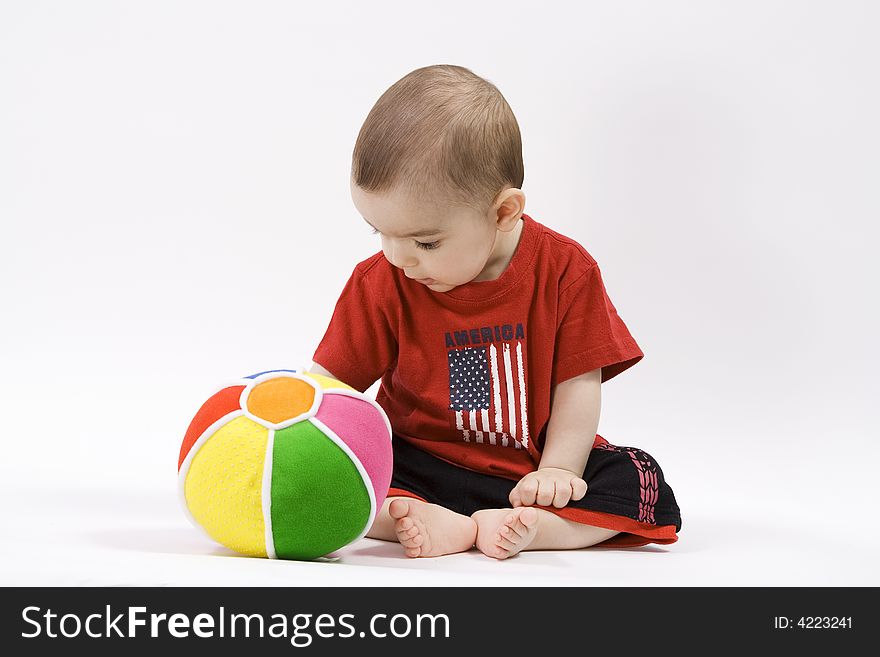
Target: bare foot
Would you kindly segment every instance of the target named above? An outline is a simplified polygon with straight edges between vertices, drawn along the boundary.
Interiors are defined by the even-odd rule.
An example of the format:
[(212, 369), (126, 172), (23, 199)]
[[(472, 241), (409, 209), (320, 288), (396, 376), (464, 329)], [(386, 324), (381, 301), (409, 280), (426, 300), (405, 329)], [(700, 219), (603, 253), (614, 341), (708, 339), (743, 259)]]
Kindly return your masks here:
[(396, 499), (391, 502), (388, 509), (389, 513), (395, 520), (395, 530), (398, 540), (405, 549), (406, 557), (429, 557), (466, 551), (473, 547), (477, 531), (477, 526), (473, 519), (456, 513), (444, 507), (412, 499)]
[(515, 555), (527, 547), (534, 539), (537, 533), (538, 514), (536, 508), (523, 506), (512, 509), (488, 509), (477, 511), (471, 516), (477, 525), (476, 547), (486, 555), (498, 559), (505, 559)]

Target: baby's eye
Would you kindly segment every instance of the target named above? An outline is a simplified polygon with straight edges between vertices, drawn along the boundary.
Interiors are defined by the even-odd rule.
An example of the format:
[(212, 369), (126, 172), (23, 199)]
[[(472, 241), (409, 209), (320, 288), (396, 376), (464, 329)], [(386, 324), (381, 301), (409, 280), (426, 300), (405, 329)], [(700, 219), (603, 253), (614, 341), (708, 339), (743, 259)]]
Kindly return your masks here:
[[(429, 243), (424, 243), (416, 241), (417, 248), (428, 250), (432, 250), (438, 248), (439, 242), (437, 241)], [(375, 228), (371, 231), (373, 235), (374, 234), (378, 234), (380, 232)]]

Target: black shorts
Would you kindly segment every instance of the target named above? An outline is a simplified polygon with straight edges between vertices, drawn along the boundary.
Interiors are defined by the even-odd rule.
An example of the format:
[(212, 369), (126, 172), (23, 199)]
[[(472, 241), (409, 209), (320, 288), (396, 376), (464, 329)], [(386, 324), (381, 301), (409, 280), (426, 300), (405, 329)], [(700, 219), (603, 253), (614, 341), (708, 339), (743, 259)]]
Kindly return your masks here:
[[(606, 443), (595, 446), (590, 453), (583, 477), (589, 487), (585, 496), (561, 509), (550, 506), (540, 507), (570, 520), (619, 531), (619, 535), (601, 545), (635, 546), (650, 543), (671, 543), (677, 540), (676, 534), (681, 528), (680, 512), (673, 493), (655, 459), (644, 451), (631, 447), (620, 447)], [(481, 509), (510, 508), (509, 494), (517, 482), (506, 478), (476, 472), (451, 464), (414, 446), (395, 434), (392, 442), (394, 460), (390, 496), (406, 496), (418, 498), (468, 516)]]

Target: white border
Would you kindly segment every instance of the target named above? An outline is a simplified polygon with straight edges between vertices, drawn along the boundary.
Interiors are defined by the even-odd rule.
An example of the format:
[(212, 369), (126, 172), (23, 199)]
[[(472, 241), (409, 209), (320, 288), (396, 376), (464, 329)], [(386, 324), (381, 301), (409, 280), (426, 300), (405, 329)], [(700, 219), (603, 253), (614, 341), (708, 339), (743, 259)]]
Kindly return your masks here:
[(264, 461), (264, 470), (262, 484), (262, 502), (265, 532), (265, 540), (267, 556), (270, 559), (278, 559), (274, 544), (274, 538), (272, 532), (271, 503), (271, 491), (275, 430), (269, 429), (265, 456)]
[[(375, 493), (372, 481), (360, 460), (347, 444), (331, 429), (316, 417), (308, 419), (349, 455), (364, 480), (364, 484), (367, 489), (370, 498), (371, 506), (370, 516), (362, 532), (347, 544), (350, 545), (364, 537), (371, 527), (377, 513)], [(384, 410), (376, 401), (357, 391), (345, 388), (325, 391), (326, 394), (347, 396), (368, 403), (378, 411), (385, 424), (388, 443), (389, 447), (392, 442), (392, 430), (390, 422)]]
[[(240, 405), (244, 413), (248, 418), (269, 429), (280, 430), (314, 416), (321, 403), (324, 392), (316, 380), (299, 373), (285, 371), (280, 373), (276, 371), (263, 374), (253, 379), (249, 379), (240, 396)], [(247, 401), (251, 391), (258, 385), (269, 379), (288, 378), (303, 381), (312, 387), (315, 393), (312, 405), (308, 410), (296, 416), (277, 423), (270, 422), (253, 414), (248, 410)]]
[(345, 388), (333, 388), (335, 389), (325, 390), (324, 394), (349, 396), (358, 400), (366, 402), (373, 406), (379, 413), (383, 420), (386, 427), (389, 445), (392, 440), (392, 428), (389, 420), (384, 410), (375, 400), (368, 397), (363, 393)]
[[(309, 421), (349, 456), (361, 476), (370, 500), (370, 515), (362, 532), (348, 544), (352, 544), (364, 537), (371, 527), (378, 512), (373, 483), (361, 461), (346, 443), (328, 426), (315, 417), (325, 394), (347, 396), (370, 404), (379, 413), (385, 424), (389, 446), (392, 440), (392, 428), (384, 409), (373, 399), (358, 391), (347, 388), (322, 388), (320, 382), (309, 374), (302, 374), (299, 370), (268, 371), (254, 378), (242, 378), (218, 387), (207, 399), (230, 387), (245, 386), (239, 398), (240, 408), (225, 415), (205, 429), (189, 450), (178, 471), (178, 498), (189, 522), (215, 543), (219, 543), (193, 516), (188, 506), (185, 495), (185, 483), (193, 458), (209, 437), (227, 423), (242, 415), (268, 429), (267, 442), (261, 491), (267, 556), (271, 559), (278, 559), (272, 535), (271, 504), (271, 481), (273, 461), (275, 432), (304, 420)], [(271, 423), (250, 413), (246, 404), (250, 391), (261, 382), (276, 378), (291, 378), (303, 381), (315, 389), (315, 398), (310, 408), (296, 417), (277, 423)]]
[(362, 479), (362, 482), (367, 490), (370, 502), (370, 511), (368, 519), (362, 531), (353, 539), (347, 544), (350, 544), (364, 537), (372, 525), (377, 512), (375, 495), (372, 482), (362, 463), (356, 455), (346, 443), (331, 429), (325, 424), (313, 416), (309, 421), (347, 454), (354, 464)]
[(192, 460), (203, 444), (218, 430), (223, 426), (234, 419), (243, 415), (243, 411), (240, 408), (223, 416), (208, 427), (192, 445), (179, 469), (178, 476), (178, 497), (183, 507), (185, 513), (190, 522), (200, 530), (203, 534), (208, 536), (213, 543), (219, 543), (216, 538), (210, 535), (206, 529), (196, 521), (188, 507), (185, 494), (185, 484)]

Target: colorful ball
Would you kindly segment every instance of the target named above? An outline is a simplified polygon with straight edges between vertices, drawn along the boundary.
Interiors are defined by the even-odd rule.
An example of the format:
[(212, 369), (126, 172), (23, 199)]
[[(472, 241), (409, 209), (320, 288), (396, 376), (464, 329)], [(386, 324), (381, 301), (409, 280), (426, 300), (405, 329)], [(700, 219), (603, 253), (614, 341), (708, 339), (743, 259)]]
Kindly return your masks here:
[(389, 490), (392, 468), (391, 425), (382, 408), (373, 400), (338, 380), (300, 370), (276, 370), (255, 374), (223, 387), (204, 403), (191, 422), (183, 440), (178, 463), (180, 497), (189, 518), (218, 543), (248, 556), (290, 559), (314, 559), (338, 549), (366, 535)]

